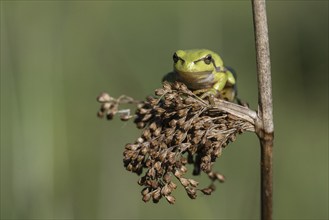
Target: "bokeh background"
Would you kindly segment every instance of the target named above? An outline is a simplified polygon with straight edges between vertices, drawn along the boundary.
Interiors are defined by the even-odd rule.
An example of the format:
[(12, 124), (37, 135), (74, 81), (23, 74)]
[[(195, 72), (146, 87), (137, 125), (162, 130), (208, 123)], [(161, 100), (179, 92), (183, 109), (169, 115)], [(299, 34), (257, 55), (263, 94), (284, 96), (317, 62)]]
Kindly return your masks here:
[[(208, 48), (220, 53), (225, 63), (235, 68), (238, 74), (239, 93), (241, 98), (248, 101), (252, 108), (257, 109), (257, 86), (253, 29), (251, 5), (249, 1), (238, 1), (27, 1), (1, 1), (1, 219), (196, 219), (259, 219), (259, 145), (257, 137), (250, 133), (244, 134), (226, 148), (216, 163), (216, 169), (225, 174), (227, 178), (226, 183), (218, 185), (214, 194), (210, 196), (199, 195), (196, 200), (190, 200), (180, 187), (174, 192), (176, 204), (170, 205), (164, 200), (156, 204), (142, 202), (140, 194), (141, 187), (136, 183), (138, 177), (124, 169), (122, 159), (124, 145), (135, 140), (140, 133), (132, 122), (98, 120), (96, 113), (99, 107), (95, 97), (104, 90), (116, 97), (123, 93), (141, 100), (161, 85), (160, 81), (163, 75), (172, 69), (172, 54), (176, 49), (199, 48)], [(328, 219), (328, 1), (273, 1), (267, 1), (272, 65), (275, 127), (274, 172), (274, 219)], [(203, 174), (199, 179), (202, 185), (209, 184)]]

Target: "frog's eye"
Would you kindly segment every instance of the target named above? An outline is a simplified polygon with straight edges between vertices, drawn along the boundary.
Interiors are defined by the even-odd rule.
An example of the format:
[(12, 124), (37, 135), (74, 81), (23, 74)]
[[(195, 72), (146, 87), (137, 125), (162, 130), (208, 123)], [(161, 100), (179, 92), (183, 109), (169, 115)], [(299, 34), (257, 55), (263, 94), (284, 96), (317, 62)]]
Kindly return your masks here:
[(175, 53), (173, 55), (173, 59), (174, 63), (177, 63), (179, 59), (178, 55)]
[(204, 61), (207, 65), (211, 64), (213, 60), (211, 55), (210, 54), (208, 55), (203, 59)]

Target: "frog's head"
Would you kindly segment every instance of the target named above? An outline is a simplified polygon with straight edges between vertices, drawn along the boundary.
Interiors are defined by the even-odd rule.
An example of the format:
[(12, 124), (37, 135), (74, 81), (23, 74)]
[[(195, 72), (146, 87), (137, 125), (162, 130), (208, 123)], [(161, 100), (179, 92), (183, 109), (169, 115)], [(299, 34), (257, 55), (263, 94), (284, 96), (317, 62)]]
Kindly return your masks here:
[(214, 52), (210, 50), (204, 49), (195, 49), (191, 50), (179, 50), (175, 52), (173, 56), (174, 66), (174, 71), (184, 78), (192, 78), (197, 79), (204, 78), (211, 74), (215, 71), (216, 72), (223, 71), (224, 67), (223, 62), (219, 55)]

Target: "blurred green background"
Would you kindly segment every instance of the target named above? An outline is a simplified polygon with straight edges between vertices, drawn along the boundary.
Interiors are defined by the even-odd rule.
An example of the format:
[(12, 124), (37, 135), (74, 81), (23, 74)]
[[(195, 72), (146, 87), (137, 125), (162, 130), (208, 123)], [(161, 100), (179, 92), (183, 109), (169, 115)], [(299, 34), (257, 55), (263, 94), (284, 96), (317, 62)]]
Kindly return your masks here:
[[(248, 101), (252, 108), (257, 109), (257, 86), (253, 26), (250, 1), (240, 1), (24, 1), (1, 1), (1, 219), (172, 219), (259, 219), (259, 145), (257, 137), (250, 133), (241, 135), (236, 142), (229, 145), (216, 163), (216, 169), (225, 174), (227, 178), (226, 184), (219, 184), (214, 194), (210, 196), (199, 195), (196, 200), (190, 200), (180, 186), (174, 193), (176, 204), (171, 206), (164, 200), (156, 204), (142, 202), (136, 175), (128, 172), (123, 168), (122, 155), (124, 145), (135, 140), (140, 132), (132, 122), (98, 120), (96, 113), (99, 107), (95, 97), (104, 90), (116, 97), (122, 93), (141, 99), (150, 94), (161, 85), (160, 81), (163, 75), (172, 69), (172, 54), (177, 49), (208, 48), (220, 53), (225, 63), (235, 68), (238, 74), (239, 93), (241, 98)], [(274, 219), (328, 219), (328, 1), (273, 1), (267, 3), (272, 64), (275, 126), (274, 173)], [(206, 185), (209, 181), (202, 175), (201, 184)]]

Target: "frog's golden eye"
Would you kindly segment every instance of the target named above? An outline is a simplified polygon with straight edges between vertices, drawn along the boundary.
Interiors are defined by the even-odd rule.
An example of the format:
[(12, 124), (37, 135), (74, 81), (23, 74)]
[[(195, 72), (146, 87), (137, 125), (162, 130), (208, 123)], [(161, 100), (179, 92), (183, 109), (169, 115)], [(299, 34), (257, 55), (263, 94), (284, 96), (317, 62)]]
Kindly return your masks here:
[(175, 53), (173, 55), (173, 59), (174, 63), (177, 63), (179, 59), (178, 55)]
[(203, 59), (204, 61), (207, 65), (211, 64), (213, 60), (211, 55), (210, 54), (208, 55)]

